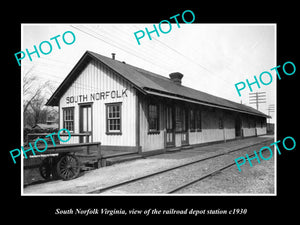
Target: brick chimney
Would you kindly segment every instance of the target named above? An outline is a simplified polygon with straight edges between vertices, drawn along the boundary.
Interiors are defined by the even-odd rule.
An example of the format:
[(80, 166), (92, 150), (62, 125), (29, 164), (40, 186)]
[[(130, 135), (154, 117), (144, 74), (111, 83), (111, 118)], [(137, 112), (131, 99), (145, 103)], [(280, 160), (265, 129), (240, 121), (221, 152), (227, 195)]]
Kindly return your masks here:
[(116, 53), (111, 53), (112, 55), (112, 59), (115, 60), (115, 57)]
[(183, 77), (183, 74), (182, 74), (178, 72), (174, 72), (174, 73), (169, 74), (170, 79), (176, 84), (179, 85), (181, 85), (182, 82), (181, 81)]

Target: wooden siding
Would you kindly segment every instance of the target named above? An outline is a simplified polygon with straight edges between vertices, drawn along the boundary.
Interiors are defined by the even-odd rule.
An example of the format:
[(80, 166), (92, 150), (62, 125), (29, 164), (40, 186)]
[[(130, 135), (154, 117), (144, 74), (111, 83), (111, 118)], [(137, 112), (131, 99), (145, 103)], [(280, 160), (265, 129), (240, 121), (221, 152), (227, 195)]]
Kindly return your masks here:
[[(257, 127), (261, 118), (236, 113), (232, 113), (226, 110), (222, 110), (210, 107), (202, 106), (201, 109), (201, 131), (192, 132), (188, 128), (188, 144), (194, 145), (211, 142), (232, 140), (236, 138), (235, 126), (236, 118), (237, 116), (241, 117), (241, 127), (244, 137), (247, 137), (265, 134), (265, 128)], [(166, 148), (165, 147), (165, 133), (166, 127), (165, 120), (166, 113), (165, 100), (157, 99), (159, 103), (159, 116), (160, 120), (159, 125), (160, 131), (157, 133), (148, 133), (148, 121), (147, 117), (149, 100), (146, 96), (140, 96), (139, 106), (140, 124), (140, 145), (142, 148), (142, 152), (152, 151)], [(175, 147), (179, 147), (182, 146), (181, 139), (181, 133), (175, 133)], [(192, 104), (190, 105), (185, 105), (186, 108), (196, 108)], [(223, 119), (223, 128), (220, 128), (220, 119)], [(173, 103), (173, 105), (177, 103)]]
[(259, 117), (255, 117), (247, 115), (243, 115), (242, 118), (242, 123), (243, 137), (248, 137), (260, 135), (266, 134), (266, 128), (265, 126), (261, 128), (261, 126), (260, 121), (263, 120), (263, 119)]
[[(193, 145), (194, 144), (198, 144), (217, 141), (234, 139), (235, 137), (234, 117), (228, 113), (225, 113), (220, 110), (213, 110), (203, 107), (202, 108), (201, 115), (202, 127), (202, 131), (193, 132), (189, 132), (189, 143)], [(223, 124), (224, 128), (222, 129), (219, 128), (219, 119), (223, 117)]]
[(258, 135), (263, 135), (267, 134), (267, 130), (266, 127), (261, 128), (260, 127), (256, 128), (257, 132), (256, 130), (257, 134)]
[(203, 109), (202, 112), (202, 143), (217, 141), (223, 140), (224, 135), (223, 130), (224, 129), (219, 129), (219, 118), (223, 117), (222, 116), (221, 112), (218, 110), (212, 109), (208, 109), (210, 110)]
[[(266, 118), (259, 118), (261, 119), (257, 119), (256, 122), (256, 129), (257, 135), (262, 135), (267, 134), (267, 129), (266, 125), (267, 126), (266, 122)], [(261, 121), (264, 121), (264, 125), (262, 128), (261, 125)]]
[(159, 129), (160, 129), (159, 133), (149, 133), (148, 130), (149, 130), (148, 125), (148, 114), (147, 116), (148, 110), (148, 105), (149, 103), (147, 98), (143, 96), (140, 96), (139, 104), (140, 108), (140, 130), (140, 146), (142, 146), (142, 151), (145, 152), (145, 151), (162, 149), (165, 147), (164, 144), (164, 114), (163, 112), (164, 110), (163, 104), (159, 103)]
[[(264, 128), (260, 128), (259, 121), (263, 118), (244, 115), (239, 115), (236, 113), (232, 113), (227, 111), (209, 107), (201, 106), (201, 115), (202, 127), (201, 131), (192, 132), (188, 128), (189, 142), (190, 145), (195, 145), (205, 143), (220, 141), (224, 141), (231, 140), (236, 138), (235, 126), (236, 118), (237, 116), (241, 117), (241, 127), (244, 137), (247, 137), (265, 134), (267, 130)], [(159, 103), (160, 113), (160, 132), (158, 133), (152, 134), (148, 132), (148, 123), (147, 116), (148, 104), (149, 100), (145, 97), (140, 96), (140, 144), (142, 148), (142, 152), (157, 150), (165, 148), (165, 138), (164, 134), (165, 130), (165, 118), (166, 117), (164, 100)], [(178, 147), (182, 146), (181, 139), (181, 133), (175, 133), (175, 146)], [(220, 128), (219, 122), (221, 118), (223, 121), (223, 128)], [(191, 105), (191, 106), (185, 106), (189, 108), (195, 108)]]
[[(202, 107), (201, 112), (202, 130), (200, 131), (191, 132), (190, 129), (188, 130), (189, 140), (189, 144), (192, 145), (210, 142), (226, 140), (235, 139), (235, 116), (229, 113), (226, 113), (222, 110), (214, 109), (207, 107)], [(166, 118), (165, 105), (163, 100), (160, 104), (159, 102), (160, 120), (160, 132), (154, 134), (148, 132), (148, 124), (147, 113), (149, 100), (145, 97), (141, 96), (140, 99), (140, 144), (142, 148), (142, 152), (157, 150), (165, 148), (165, 138), (164, 134), (166, 126), (165, 124)], [(179, 147), (182, 145), (181, 140), (181, 133), (175, 133), (175, 147)], [(219, 128), (219, 118), (223, 118), (224, 129)]]
[(243, 128), (243, 136), (246, 137), (255, 136), (256, 134), (256, 129), (254, 128)]
[(235, 118), (233, 114), (228, 112), (227, 112), (223, 114), (224, 122), (224, 136), (226, 141), (229, 140), (236, 138), (235, 133)]
[[(83, 70), (76, 80), (74, 81), (60, 100), (60, 127), (63, 128), (63, 119), (62, 115), (64, 107), (74, 106), (74, 132), (79, 134), (79, 102), (71, 101), (70, 96), (76, 96), (83, 95), (88, 97), (86, 99), (78, 98), (82, 100), (80, 103), (92, 102), (92, 142), (100, 142), (104, 145), (131, 146), (136, 146), (136, 131), (135, 133), (136, 125), (136, 90), (132, 86), (113, 71), (101, 63), (99, 62), (91, 61)], [(122, 134), (106, 134), (106, 103), (115, 103), (117, 102), (122, 102), (122, 108), (121, 123)], [(74, 137), (69, 143), (78, 143), (78, 137)], [(121, 94), (125, 90), (124, 96)]]

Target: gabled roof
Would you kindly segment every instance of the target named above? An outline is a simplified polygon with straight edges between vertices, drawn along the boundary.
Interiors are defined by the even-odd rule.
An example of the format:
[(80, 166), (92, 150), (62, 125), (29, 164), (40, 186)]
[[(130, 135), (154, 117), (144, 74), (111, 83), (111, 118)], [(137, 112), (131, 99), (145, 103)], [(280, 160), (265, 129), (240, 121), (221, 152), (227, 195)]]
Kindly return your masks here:
[(246, 113), (265, 117), (269, 117), (267, 115), (251, 107), (208, 94), (182, 85), (178, 85), (168, 78), (122, 62), (104, 56), (87, 50), (82, 57), (62, 83), (57, 89), (45, 105), (58, 105), (59, 100), (69, 87), (73, 81), (77, 78), (86, 65), (93, 59), (105, 65), (114, 71), (130, 83), (134, 85), (138, 90), (145, 94), (149, 94), (156, 95), (178, 99), (185, 101), (217, 107)]

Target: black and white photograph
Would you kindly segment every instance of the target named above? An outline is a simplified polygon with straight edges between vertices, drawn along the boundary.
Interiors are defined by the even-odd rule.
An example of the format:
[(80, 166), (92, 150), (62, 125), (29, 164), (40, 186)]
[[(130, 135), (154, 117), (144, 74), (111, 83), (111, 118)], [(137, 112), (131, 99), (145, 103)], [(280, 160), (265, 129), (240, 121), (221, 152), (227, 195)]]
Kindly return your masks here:
[[(276, 128), (276, 70), (276, 39), (276, 24), (222, 24), (172, 23), (166, 20), (158, 25), (150, 24), (22, 24), (22, 52), (16, 55), (17, 63), (22, 64), (23, 86), (23, 140), (27, 158), (22, 158), (22, 195), (276, 195), (276, 152), (271, 149)], [(288, 62), (285, 66), (287, 73), (293, 73), (293, 64)], [(184, 21), (191, 21), (192, 17), (186, 17)]]
[(197, 223), (214, 223), (214, 218), (223, 223), (240, 222), (271, 223), (282, 218), (292, 220), (298, 213), (296, 197), (298, 193), (297, 186), (298, 157), (297, 144), (298, 122), (297, 95), (297, 42), (296, 5), (286, 2), (267, 4), (248, 2), (233, 3), (229, 2), (206, 4), (199, 2), (194, 6), (180, 6), (176, 3), (139, 2), (132, 4), (128, 2), (111, 2), (113, 6), (99, 2), (66, 2), (66, 7), (61, 3), (44, 2), (35, 5), (28, 2), (22, 6), (6, 7), (2, 19), (4, 26), (2, 34), (3, 61), (2, 102), (3, 166), (2, 170), (3, 206), (2, 214), (11, 220), (20, 217), (23, 223), (82, 223), (113, 223), (120, 218), (122, 223), (138, 220), (159, 222), (184, 219), (185, 224), (195, 219)]

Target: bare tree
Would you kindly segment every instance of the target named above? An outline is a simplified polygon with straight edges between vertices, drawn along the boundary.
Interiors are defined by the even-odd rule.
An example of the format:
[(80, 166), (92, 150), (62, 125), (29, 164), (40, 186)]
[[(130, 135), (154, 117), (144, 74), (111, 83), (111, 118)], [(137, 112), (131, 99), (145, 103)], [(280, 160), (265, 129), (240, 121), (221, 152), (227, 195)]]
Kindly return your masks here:
[(31, 73), (33, 67), (30, 68), (28, 72), (24, 75), (23, 84), (23, 97), (24, 101), (23, 104), (24, 106), (23, 111), (26, 112), (28, 108), (28, 107), (36, 97), (40, 95), (42, 91), (49, 83), (49, 81), (48, 81), (42, 85), (38, 84), (38, 80), (37, 76), (36, 76)]
[(32, 71), (34, 67), (32, 67), (25, 73), (23, 81), (23, 111), (24, 125), (28, 124), (32, 126), (37, 124), (38, 123), (45, 123), (47, 118), (47, 113), (48, 111), (46, 105), (45, 107), (46, 99), (45, 94), (49, 93), (48, 87), (52, 87), (52, 86), (49, 81), (46, 82), (42, 84), (39, 81), (38, 77), (34, 75)]
[(42, 122), (40, 123), (46, 122), (46, 110), (44, 106), (45, 102), (45, 98), (41, 95), (40, 90), (35, 96), (35, 97), (30, 103), (31, 108), (33, 112), (34, 124), (35, 125), (40, 122)]

